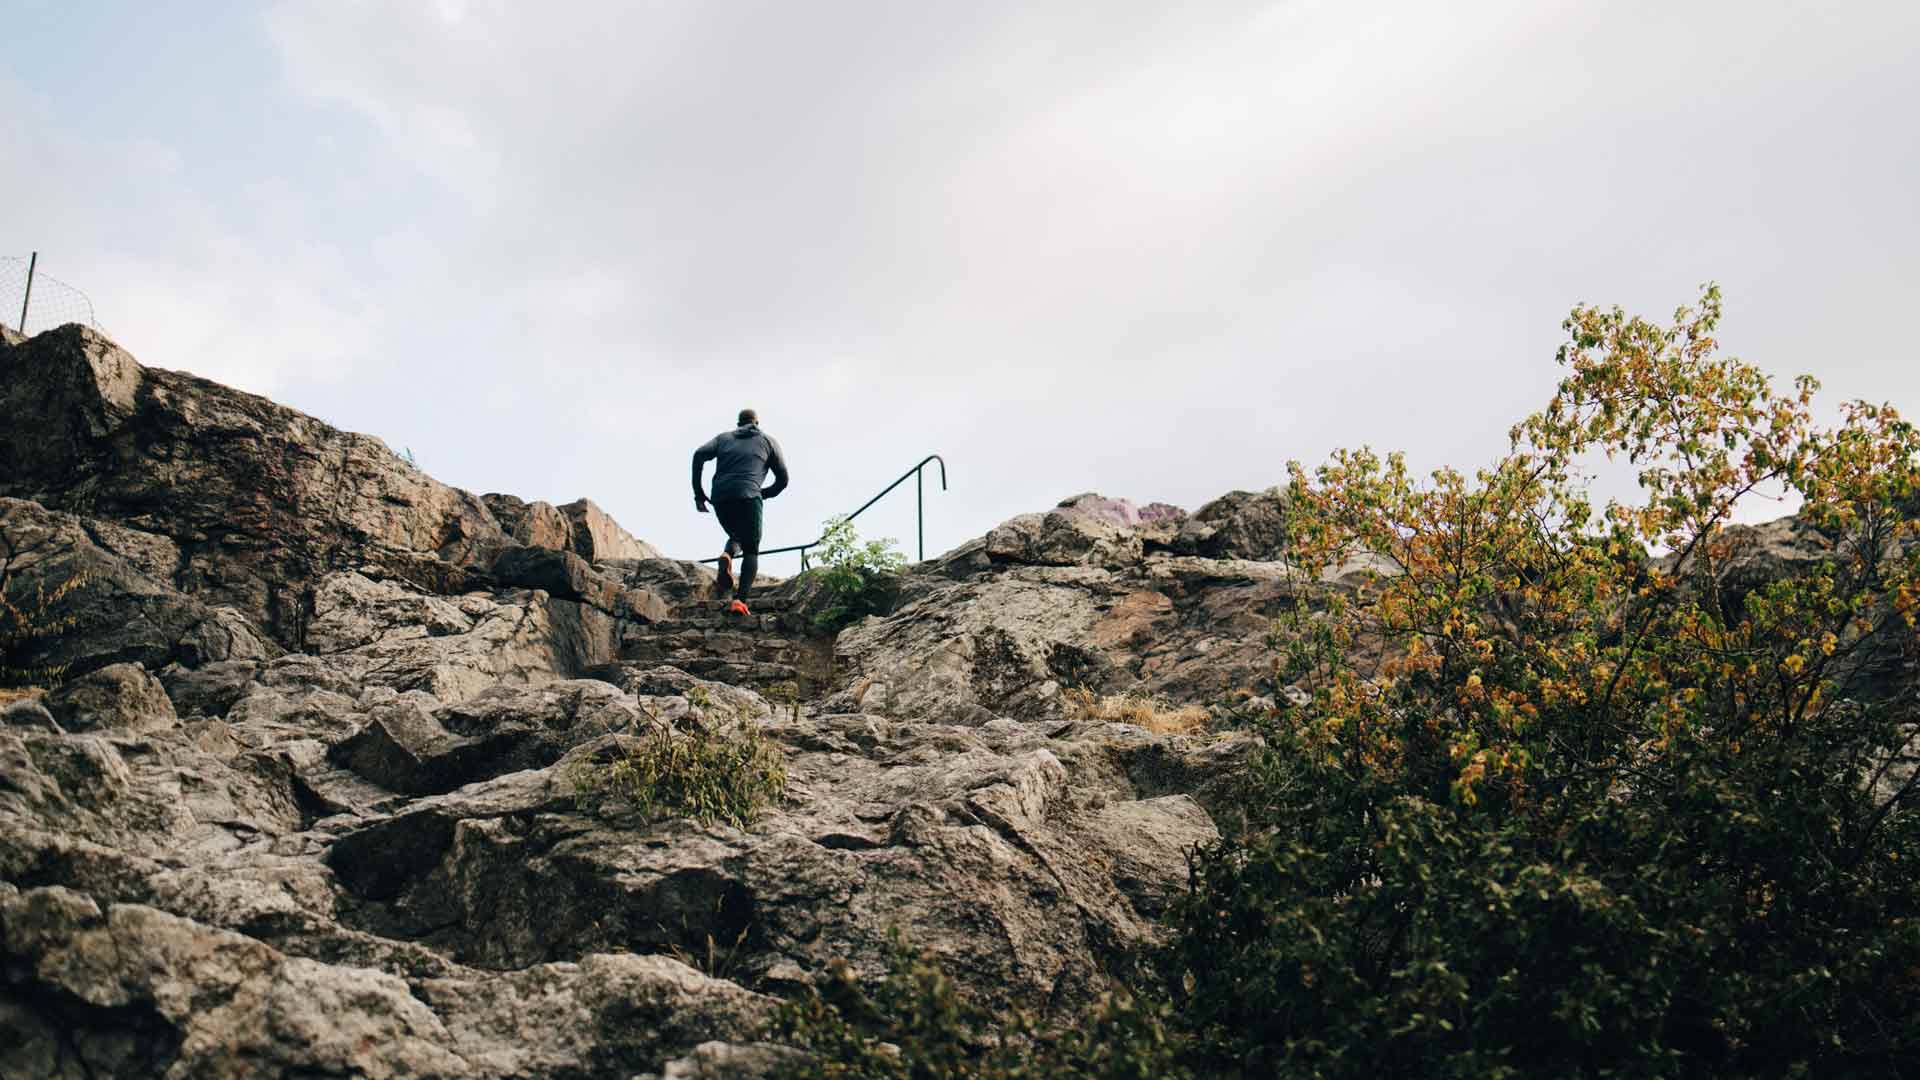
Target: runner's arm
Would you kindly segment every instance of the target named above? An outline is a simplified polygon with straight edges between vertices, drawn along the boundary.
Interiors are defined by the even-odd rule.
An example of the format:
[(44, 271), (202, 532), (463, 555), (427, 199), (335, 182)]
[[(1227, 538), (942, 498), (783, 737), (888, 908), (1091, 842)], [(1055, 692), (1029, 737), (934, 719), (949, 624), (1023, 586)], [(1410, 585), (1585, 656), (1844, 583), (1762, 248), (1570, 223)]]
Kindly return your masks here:
[(775, 478), (775, 483), (761, 491), (761, 498), (770, 499), (780, 494), (788, 485), (788, 470), (779, 444), (771, 436), (767, 436), (769, 451), (768, 466)]
[(702, 474), (705, 463), (717, 456), (717, 438), (699, 447), (693, 454), (691, 479), (693, 492), (698, 505), (708, 501), (702, 482)]

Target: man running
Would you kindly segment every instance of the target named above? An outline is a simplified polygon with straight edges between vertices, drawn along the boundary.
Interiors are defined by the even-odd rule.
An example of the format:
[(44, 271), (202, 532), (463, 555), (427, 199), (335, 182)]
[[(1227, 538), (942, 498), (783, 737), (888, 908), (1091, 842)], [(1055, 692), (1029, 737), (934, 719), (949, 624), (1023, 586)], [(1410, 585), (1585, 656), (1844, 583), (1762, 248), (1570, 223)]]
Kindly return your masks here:
[[(744, 408), (738, 413), (736, 429), (716, 436), (693, 453), (692, 480), (697, 511), (708, 513), (708, 499), (702, 485), (703, 466), (708, 460), (716, 460), (712, 501), (713, 511), (729, 538), (719, 561), (718, 591), (723, 594), (731, 588), (735, 596), (728, 610), (737, 615), (750, 614), (746, 599), (756, 575), (758, 551), (762, 539), (763, 500), (778, 496), (788, 485), (787, 467), (778, 443), (759, 429), (756, 411)], [(736, 588), (731, 557), (741, 555), (742, 564)], [(776, 482), (763, 489), (762, 483), (770, 470)]]

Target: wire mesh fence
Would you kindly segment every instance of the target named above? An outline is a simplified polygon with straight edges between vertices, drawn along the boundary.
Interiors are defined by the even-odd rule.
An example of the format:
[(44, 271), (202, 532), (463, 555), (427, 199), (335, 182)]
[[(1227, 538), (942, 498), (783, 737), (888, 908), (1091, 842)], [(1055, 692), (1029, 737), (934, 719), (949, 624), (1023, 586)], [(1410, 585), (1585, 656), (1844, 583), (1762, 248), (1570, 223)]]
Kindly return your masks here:
[(95, 318), (93, 306), (88, 297), (78, 289), (50, 276), (34, 265), (31, 257), (0, 256), (0, 323), (28, 335), (69, 323), (80, 323), (105, 332)]

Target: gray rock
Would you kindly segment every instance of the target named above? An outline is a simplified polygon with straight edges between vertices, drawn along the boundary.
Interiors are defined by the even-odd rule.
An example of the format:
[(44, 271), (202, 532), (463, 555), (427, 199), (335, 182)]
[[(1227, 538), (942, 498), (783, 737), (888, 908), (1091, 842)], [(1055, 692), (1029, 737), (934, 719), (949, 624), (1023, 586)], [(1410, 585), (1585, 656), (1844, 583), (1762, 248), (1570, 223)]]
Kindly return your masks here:
[(699, 1045), (686, 1055), (670, 1062), (658, 1073), (643, 1074), (635, 1080), (754, 1080), (775, 1075), (780, 1068), (804, 1059), (805, 1055), (792, 1048), (770, 1043), (736, 1044), (716, 1040)]
[(1235, 491), (1209, 502), (1180, 524), (1176, 537), (1169, 546), (1176, 552), (1213, 558), (1228, 558), (1266, 561), (1281, 559), (1286, 549), (1286, 497), (1278, 487), (1259, 493)]
[(101, 668), (62, 685), (47, 695), (45, 701), (48, 709), (67, 731), (105, 730), (139, 733), (161, 730), (175, 725), (178, 719), (172, 702), (161, 682), (138, 663), (120, 663)]
[(1071, 508), (1040, 514), (1020, 515), (1000, 525), (986, 536), (986, 553), (993, 560), (1044, 566), (1120, 566), (1137, 562), (1142, 552), (1142, 541), (1132, 527), (1113, 523), (1108, 517)]
[(714, 1039), (750, 1039), (766, 1030), (775, 1002), (720, 979), (709, 977), (672, 958), (656, 955), (594, 954), (575, 962), (545, 964), (497, 977), (471, 976), (423, 980), (418, 987), (422, 998), (445, 1019), (449, 1037), (483, 1074), (496, 1076), (629, 1075), (642, 1063), (651, 1064)]
[(503, 550), (494, 560), (491, 570), (494, 579), (501, 585), (543, 590), (555, 599), (578, 601), (614, 616), (648, 622), (665, 620), (671, 612), (667, 602), (647, 587), (626, 585), (616, 577), (603, 574), (581, 557), (569, 551), (559, 551), (535, 547), (515, 546)]
[(480, 496), (508, 536), (517, 544), (563, 551), (572, 550), (572, 526), (567, 516), (551, 504), (543, 501), (527, 502), (510, 495), (490, 493)]
[(359, 572), (330, 573), (320, 581), (312, 599), (312, 612), (303, 634), (304, 651), (319, 655), (339, 653), (381, 643), (465, 634), (474, 628), (474, 620), (454, 601), (425, 594), (403, 583), (371, 580)]
[(263, 668), (256, 660), (229, 660), (206, 664), (196, 668), (173, 664), (159, 672), (158, 677), (172, 700), (176, 714), (181, 716), (224, 717), (235, 703), (245, 695)]
[(439, 794), (481, 779), (551, 764), (580, 743), (617, 731), (632, 732), (642, 725), (642, 707), (629, 696), (604, 682), (583, 680), (532, 688), (494, 687), (470, 699), (429, 713), (417, 697), (402, 697), (373, 707), (366, 726), (331, 748), (330, 757), (340, 765), (389, 790), (409, 795)]
[[(484, 500), (427, 477), (375, 438), (340, 431), (296, 411), (183, 373), (146, 368), (94, 330), (70, 325), (0, 349), (0, 414), (36, 418), (0, 432), (0, 495), (31, 499), (163, 538), (172, 548), (155, 547), (125, 560), (216, 607), (231, 606), (289, 646), (298, 644), (311, 580), (330, 569), (374, 565), (429, 592), (462, 593), (479, 583), (472, 573), (511, 541)], [(656, 558), (658, 552), (629, 535), (593, 504), (583, 500), (566, 508), (572, 546), (586, 558)]]
[[(45, 1075), (188, 1075), (214, 1078), (307, 1073), (349, 1073), (368, 1076), (471, 1076), (476, 1072), (446, 1046), (446, 1031), (438, 1017), (393, 976), (284, 956), (256, 941), (138, 905), (99, 906), (84, 895), (53, 887), (28, 891), (0, 906), (0, 936), (10, 964), (24, 964), (29, 996), (13, 998), (14, 1008), (45, 1025), (27, 1034), (24, 1058), (53, 1066)], [(74, 1004), (64, 1012), (52, 1012), (56, 993)], [(47, 1027), (62, 1037), (44, 1041)]]
[(0, 666), (28, 670), (64, 670), (70, 676), (120, 662), (140, 662), (155, 670), (174, 660), (196, 664), (242, 656), (258, 657), (278, 653), (262, 633), (233, 613), (210, 608), (92, 541), (93, 522), (27, 501), (0, 497), (0, 585), (12, 605), (27, 613), (34, 626), (16, 639), (0, 642)]
[(613, 559), (628, 560), (651, 560), (665, 557), (659, 550), (632, 536), (591, 500), (583, 498), (557, 508), (570, 524), (573, 551), (590, 563)]
[(38, 696), (13, 701), (0, 708), (0, 726), (32, 728), (56, 732), (64, 732)]

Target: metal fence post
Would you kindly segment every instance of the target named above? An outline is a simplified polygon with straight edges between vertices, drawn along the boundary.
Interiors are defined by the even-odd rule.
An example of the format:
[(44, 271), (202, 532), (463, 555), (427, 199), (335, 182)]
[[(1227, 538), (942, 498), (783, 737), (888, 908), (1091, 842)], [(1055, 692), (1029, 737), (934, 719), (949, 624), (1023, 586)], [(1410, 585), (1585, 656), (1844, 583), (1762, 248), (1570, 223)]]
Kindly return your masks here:
[(924, 462), (921, 467), (916, 470), (916, 515), (918, 535), (917, 540), (918, 560), (924, 562)]
[(31, 253), (18, 330), (24, 338), (27, 334), (26, 321), (32, 288), (35, 269), (37, 262), (37, 250)]

